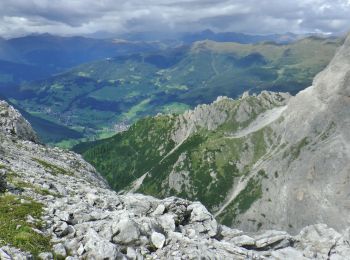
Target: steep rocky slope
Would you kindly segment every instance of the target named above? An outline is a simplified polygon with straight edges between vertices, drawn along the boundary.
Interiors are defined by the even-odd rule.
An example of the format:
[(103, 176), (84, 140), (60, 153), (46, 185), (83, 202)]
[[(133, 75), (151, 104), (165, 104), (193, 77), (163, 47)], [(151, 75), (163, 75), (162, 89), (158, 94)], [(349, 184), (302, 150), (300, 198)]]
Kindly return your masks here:
[[(349, 224), (349, 203), (348, 196), (350, 172), (350, 77), (350, 35), (344, 45), (338, 52), (328, 67), (315, 78), (312, 86), (291, 99), (286, 110), (281, 116), (281, 120), (274, 123), (270, 126), (280, 139), (280, 148), (275, 150), (263, 164), (255, 170), (264, 169), (268, 175), (272, 175), (277, 172), (278, 177), (271, 183), (267, 180), (263, 182), (264, 196), (253, 207), (242, 216), (242, 220), (258, 215), (257, 212), (265, 214), (264, 222), (267, 226), (276, 228), (291, 225), (295, 230), (312, 221), (325, 222), (338, 230)], [(268, 202), (268, 198), (272, 199), (273, 203)]]
[(0, 107), (0, 167), (1, 175), (6, 177), (7, 192), (0, 195), (0, 259), (30, 259), (34, 258), (49, 259), (195, 259), (201, 257), (207, 259), (302, 259), (346, 259), (350, 254), (350, 232), (347, 228), (342, 234), (322, 224), (307, 227), (296, 237), (281, 231), (268, 231), (252, 234), (228, 228), (219, 224), (200, 202), (191, 202), (173, 197), (162, 200), (138, 194), (118, 195), (109, 189), (106, 183), (93, 168), (76, 154), (55, 148), (48, 148), (35, 142), (34, 133), (29, 125), (15, 110), (2, 101)]
[(264, 92), (258, 96), (243, 95), (239, 101), (221, 97), (211, 105), (204, 105), (179, 116), (160, 116), (140, 121), (127, 131), (104, 141), (80, 146), (76, 149), (101, 172), (115, 189), (121, 192), (136, 191), (160, 197), (174, 195), (193, 200), (200, 200), (224, 224), (253, 231), (269, 228), (286, 229), (292, 232), (297, 232), (306, 225), (314, 223), (326, 223), (338, 230), (349, 224), (349, 210), (348, 195), (350, 172), (350, 55), (350, 35), (328, 67), (315, 78), (312, 86), (291, 98), (287, 94)]

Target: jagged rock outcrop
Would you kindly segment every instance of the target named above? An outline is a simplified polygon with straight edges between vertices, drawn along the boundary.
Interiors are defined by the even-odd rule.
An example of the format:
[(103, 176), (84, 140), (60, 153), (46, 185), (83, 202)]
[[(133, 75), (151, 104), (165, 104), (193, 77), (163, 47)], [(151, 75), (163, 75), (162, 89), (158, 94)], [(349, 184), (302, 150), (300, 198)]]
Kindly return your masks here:
[[(37, 208), (42, 205), (41, 214), (35, 217), (27, 215), (25, 220), (15, 219), (6, 220), (6, 214), (1, 218), (7, 221), (20, 221), (21, 225), (14, 226), (14, 231), (1, 238), (0, 259), (30, 259), (31, 253), (17, 249), (10, 244), (3, 245), (20, 231), (28, 235), (35, 233), (43, 238), (37, 241), (36, 248), (42, 248), (38, 241), (44, 241), (43, 237), (50, 237), (51, 243), (45, 252), (37, 252), (37, 256), (42, 259), (64, 258), (68, 260), (77, 259), (246, 259), (315, 259), (345, 259), (349, 254), (349, 230), (339, 233), (324, 225), (308, 226), (297, 236), (293, 237), (285, 232), (275, 231), (260, 232), (255, 234), (247, 233), (220, 225), (202, 204), (172, 197), (161, 200), (138, 194), (116, 195), (96, 171), (77, 154), (55, 148), (50, 148), (9, 135), (6, 129), (0, 131), (0, 168), (6, 172), (9, 181), (8, 192), (0, 198), (9, 203), (12, 209), (32, 203)], [(40, 223), (35, 229), (33, 223)], [(3, 202), (0, 207), (7, 207)], [(26, 222), (29, 226), (23, 229)]]
[(38, 139), (37, 136), (30, 125), (27, 120), (22, 117), (21, 114), (6, 102), (0, 100), (0, 131), (9, 135), (15, 136), (20, 139), (32, 141), (38, 143)]
[[(277, 107), (281, 107), (286, 105), (291, 96), (287, 93), (278, 93), (263, 91), (259, 95), (252, 98), (246, 92), (242, 97), (238, 105), (234, 99), (222, 96), (217, 98), (218, 99), (211, 104), (207, 105), (199, 105), (194, 110), (190, 110), (179, 116), (176, 120), (173, 132), (172, 133), (172, 138), (177, 144), (182, 142), (192, 134), (199, 130), (205, 129), (211, 131), (215, 130), (223, 124), (233, 119), (238, 124), (243, 124), (255, 117), (253, 116), (260, 114), (265, 111)], [(233, 114), (235, 118), (230, 118)]]

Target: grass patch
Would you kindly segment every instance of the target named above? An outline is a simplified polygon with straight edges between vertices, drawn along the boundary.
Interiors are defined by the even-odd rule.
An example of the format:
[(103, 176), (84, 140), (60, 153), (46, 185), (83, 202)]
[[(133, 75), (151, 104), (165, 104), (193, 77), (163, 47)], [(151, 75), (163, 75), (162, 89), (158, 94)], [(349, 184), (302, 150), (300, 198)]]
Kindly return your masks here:
[(25, 251), (31, 252), (35, 256), (42, 252), (51, 251), (50, 238), (37, 233), (31, 229), (33, 228), (40, 229), (40, 223), (36, 224), (30, 224), (26, 222), (27, 216), (29, 215), (37, 219), (41, 217), (42, 211), (42, 204), (32, 201), (28, 201), (28, 203), (21, 203), (19, 198), (11, 195), (0, 196), (0, 246), (10, 245)]
[(36, 193), (44, 196), (51, 195), (56, 197), (58, 196), (54, 193), (53, 193), (46, 189), (43, 189), (32, 184), (27, 182), (25, 182), (17, 178), (12, 175), (10, 175), (9, 180), (9, 182), (13, 184), (16, 188), (23, 189), (27, 188), (32, 190)]
[(32, 158), (32, 160), (36, 162), (45, 168), (45, 169), (50, 171), (53, 175), (57, 175), (61, 174), (66, 175), (73, 175), (72, 173), (60, 167), (47, 162), (36, 158)]

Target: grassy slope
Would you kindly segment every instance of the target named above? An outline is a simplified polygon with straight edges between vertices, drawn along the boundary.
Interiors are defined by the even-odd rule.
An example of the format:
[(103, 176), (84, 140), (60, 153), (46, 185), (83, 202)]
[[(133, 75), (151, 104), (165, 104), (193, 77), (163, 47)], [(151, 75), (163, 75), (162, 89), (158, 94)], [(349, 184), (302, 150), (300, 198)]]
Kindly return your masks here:
[[(3, 194), (0, 193), (0, 246), (7, 245), (13, 246), (22, 250), (32, 253), (35, 259), (37, 258), (39, 253), (51, 251), (50, 237), (44, 235), (37, 232), (33, 229), (41, 230), (44, 224), (40, 219), (43, 212), (43, 205), (34, 201), (29, 198), (19, 195), (14, 195), (9, 193)], [(7, 181), (17, 188), (21, 190), (29, 188), (35, 190), (36, 193), (48, 195), (46, 194), (50, 193), (46, 190), (41, 190), (28, 183), (21, 181), (17, 178), (17, 174), (8, 169)], [(26, 219), (30, 216), (36, 220), (29, 223)], [(4, 166), (0, 164), (0, 169), (4, 168)]]

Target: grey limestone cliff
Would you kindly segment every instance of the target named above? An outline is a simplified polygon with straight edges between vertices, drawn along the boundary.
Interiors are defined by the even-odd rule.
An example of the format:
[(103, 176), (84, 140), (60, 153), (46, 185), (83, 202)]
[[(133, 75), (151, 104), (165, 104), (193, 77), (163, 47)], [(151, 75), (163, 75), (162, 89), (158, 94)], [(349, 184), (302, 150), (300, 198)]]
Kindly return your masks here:
[(250, 224), (244, 220), (255, 216), (257, 220), (262, 222), (264, 228), (280, 228), (288, 226), (291, 231), (297, 231), (304, 226), (313, 223), (326, 223), (340, 231), (350, 223), (349, 213), (350, 161), (350, 58), (350, 36), (343, 45), (327, 68), (316, 77), (312, 86), (301, 92), (290, 100), (286, 109), (281, 115), (280, 119), (269, 125), (279, 141), (275, 148), (271, 150), (268, 157), (254, 169), (255, 171), (264, 170), (271, 178), (263, 181), (264, 196), (252, 206), (250, 210), (240, 216), (242, 223), (241, 228), (249, 228)]

